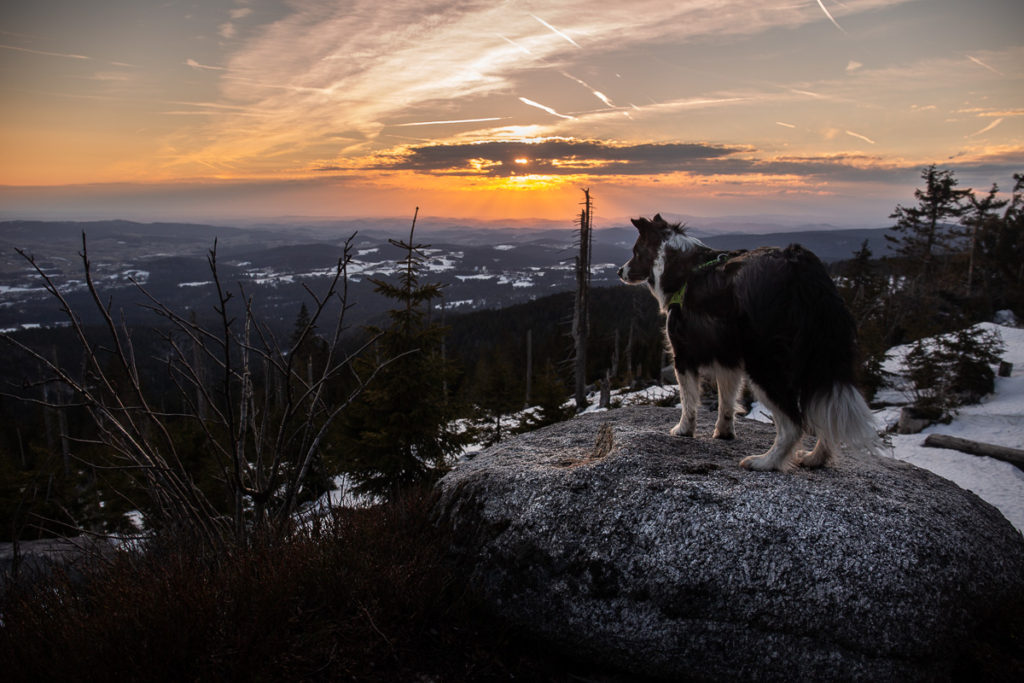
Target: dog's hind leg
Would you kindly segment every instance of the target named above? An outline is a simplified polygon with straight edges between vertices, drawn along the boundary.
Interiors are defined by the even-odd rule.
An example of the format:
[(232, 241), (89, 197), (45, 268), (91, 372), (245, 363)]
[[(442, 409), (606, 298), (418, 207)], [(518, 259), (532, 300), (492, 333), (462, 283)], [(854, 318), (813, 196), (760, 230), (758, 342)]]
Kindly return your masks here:
[(801, 466), (812, 468), (821, 467), (831, 460), (832, 454), (828, 446), (823, 438), (818, 438), (817, 442), (813, 449), (809, 451), (801, 450), (796, 453), (796, 463)]
[(679, 387), (680, 397), (682, 409), (679, 423), (669, 431), (674, 436), (693, 436), (696, 422), (696, 412), (699, 401), (699, 377), (695, 371), (681, 371), (677, 367), (675, 371)]
[(766, 453), (747, 457), (740, 462), (740, 466), (746, 469), (761, 471), (776, 470), (782, 472), (792, 472), (796, 466), (794, 451), (802, 436), (803, 432), (801, 425), (761, 395), (761, 401), (771, 411), (777, 432), (773, 445)]
[(727, 368), (718, 365), (714, 367), (718, 390), (718, 414), (713, 437), (720, 439), (735, 439), (734, 424), (734, 417), (736, 410), (736, 398), (743, 381), (742, 371), (738, 368)]

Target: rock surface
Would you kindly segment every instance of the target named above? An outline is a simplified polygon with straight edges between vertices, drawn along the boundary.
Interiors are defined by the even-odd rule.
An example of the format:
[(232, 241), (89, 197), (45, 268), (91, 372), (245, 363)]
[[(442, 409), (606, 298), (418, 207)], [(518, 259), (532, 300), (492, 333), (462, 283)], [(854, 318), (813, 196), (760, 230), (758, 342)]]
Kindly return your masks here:
[(475, 582), (498, 615), (581, 658), (603, 663), (630, 674), (669, 679), (929, 679), (948, 677), (975, 626), (1024, 595), (1024, 539), (994, 507), (934, 474), (891, 459), (846, 453), (831, 467), (792, 474), (749, 472), (738, 468), (740, 457), (767, 450), (775, 433), (772, 427), (746, 421), (737, 425), (737, 441), (711, 440), (707, 413), (695, 439), (672, 438), (667, 432), (679, 417), (676, 408), (635, 407), (588, 415), (503, 442), (456, 468), (439, 483), (438, 516), (454, 528), (457, 548), (472, 565)]

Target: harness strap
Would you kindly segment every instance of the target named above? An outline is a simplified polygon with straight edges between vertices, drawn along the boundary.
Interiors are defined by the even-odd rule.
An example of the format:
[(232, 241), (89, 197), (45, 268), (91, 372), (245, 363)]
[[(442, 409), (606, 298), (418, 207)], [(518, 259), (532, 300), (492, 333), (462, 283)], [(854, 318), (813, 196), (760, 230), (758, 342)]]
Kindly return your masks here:
[[(692, 272), (696, 273), (710, 266), (722, 263), (728, 259), (727, 253), (721, 253), (714, 259), (706, 262), (694, 268)], [(673, 295), (669, 300), (668, 305), (670, 306), (674, 304), (681, 307), (688, 283), (684, 283), (682, 287), (677, 291)]]

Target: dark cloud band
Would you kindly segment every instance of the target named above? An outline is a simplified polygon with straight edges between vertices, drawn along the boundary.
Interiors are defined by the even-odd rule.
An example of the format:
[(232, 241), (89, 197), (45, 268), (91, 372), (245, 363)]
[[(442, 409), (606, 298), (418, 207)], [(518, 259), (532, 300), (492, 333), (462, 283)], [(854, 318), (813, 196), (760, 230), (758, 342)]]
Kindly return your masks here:
[(396, 155), (380, 159), (374, 168), (453, 174), (504, 176), (526, 174), (563, 175), (585, 173), (591, 175), (641, 175), (660, 174), (683, 170), (688, 166), (728, 157), (744, 148), (694, 143), (615, 145), (599, 141), (551, 139), (539, 142), (511, 141), (416, 146), (408, 148)]
[[(657, 176), (681, 172), (699, 176), (792, 176), (820, 182), (914, 182), (920, 170), (919, 165), (886, 165), (879, 158), (863, 155), (797, 156), (767, 159), (758, 157), (757, 150), (748, 147), (693, 143), (653, 143), (624, 145), (594, 140), (559, 139), (538, 141), (494, 141), (475, 143), (420, 145), (401, 148), (358, 165), (359, 170), (389, 170), (441, 175), (499, 177), (522, 175)], [(1018, 171), (1019, 164), (994, 157), (983, 161), (950, 164), (960, 173), (971, 174), (971, 180), (983, 171), (998, 176)], [(356, 170), (342, 165), (325, 165), (316, 169), (323, 172)]]

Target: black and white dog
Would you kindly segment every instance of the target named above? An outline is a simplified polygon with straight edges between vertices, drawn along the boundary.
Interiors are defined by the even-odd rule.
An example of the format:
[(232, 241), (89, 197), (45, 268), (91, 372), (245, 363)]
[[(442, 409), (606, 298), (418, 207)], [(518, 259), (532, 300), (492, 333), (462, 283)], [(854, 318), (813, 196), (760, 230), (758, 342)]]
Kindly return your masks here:
[[(746, 373), (762, 403), (772, 412), (777, 431), (774, 444), (767, 453), (745, 457), (739, 465), (747, 469), (790, 471), (798, 465), (817, 467), (827, 463), (842, 445), (877, 452), (881, 449), (870, 411), (854, 384), (857, 350), (855, 323), (822, 263), (814, 254), (798, 245), (731, 252), (715, 251), (658, 215), (652, 220), (642, 218), (631, 221), (639, 232), (632, 257), (617, 273), (626, 284), (647, 284), (666, 316), (666, 331), (673, 353), (682, 406), (681, 420), (671, 431), (672, 435), (693, 436), (699, 399), (699, 371), (714, 372), (718, 387), (718, 414), (713, 437), (734, 439), (735, 399)], [(795, 451), (805, 431), (818, 438), (811, 451)]]

